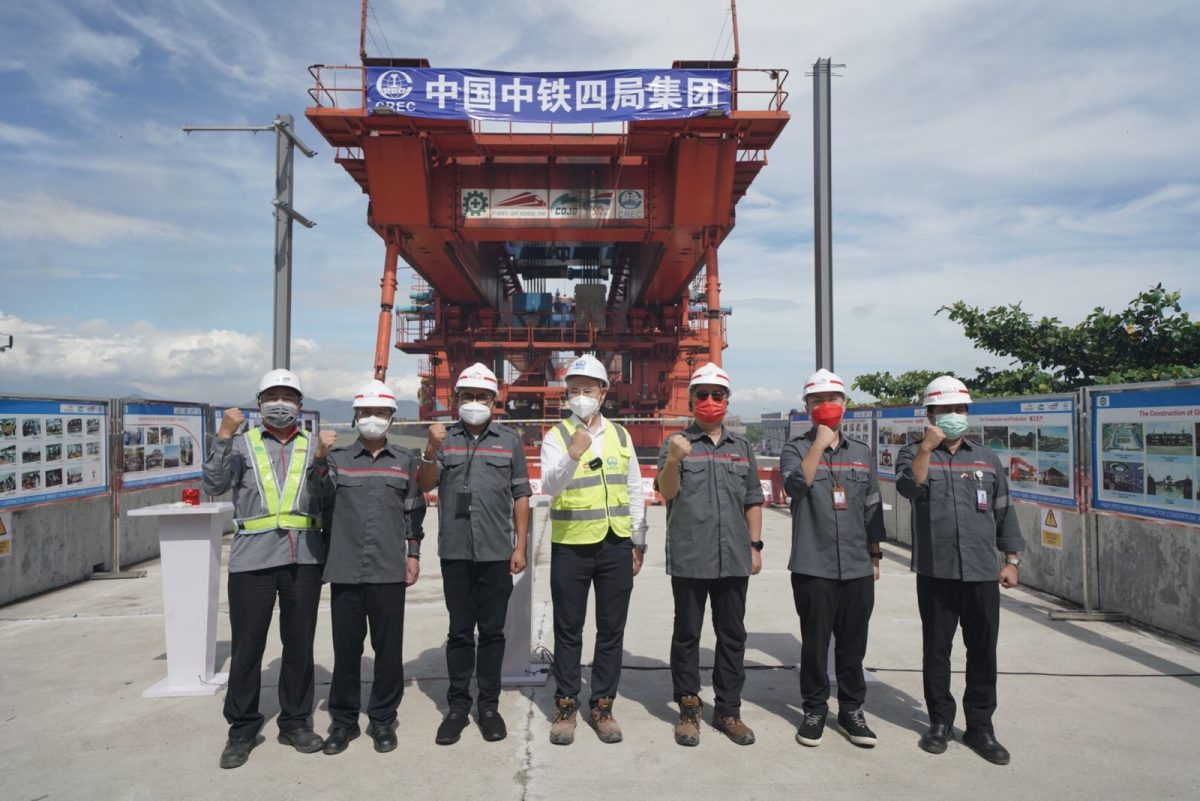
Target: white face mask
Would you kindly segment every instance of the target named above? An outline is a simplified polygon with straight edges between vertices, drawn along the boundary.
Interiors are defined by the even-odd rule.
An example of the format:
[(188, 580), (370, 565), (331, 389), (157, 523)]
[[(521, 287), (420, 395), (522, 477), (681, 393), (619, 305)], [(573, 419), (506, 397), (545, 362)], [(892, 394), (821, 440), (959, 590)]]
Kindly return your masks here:
[(599, 411), (600, 403), (596, 398), (585, 395), (579, 395), (570, 398), (568, 402), (569, 407), (581, 420), (588, 421)]
[(358, 418), (355, 424), (362, 437), (369, 440), (376, 440), (384, 437), (390, 429), (391, 420), (374, 416)]
[(466, 425), (475, 426), (481, 425), (489, 420), (493, 411), (490, 406), (486, 404), (478, 402), (470, 402), (459, 405), (459, 417)]

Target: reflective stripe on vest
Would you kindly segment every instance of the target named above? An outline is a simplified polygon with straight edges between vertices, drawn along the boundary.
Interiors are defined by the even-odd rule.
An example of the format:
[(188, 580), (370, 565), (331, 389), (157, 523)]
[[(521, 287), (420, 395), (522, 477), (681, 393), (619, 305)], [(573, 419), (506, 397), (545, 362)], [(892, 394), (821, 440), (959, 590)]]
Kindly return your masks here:
[[(550, 513), (553, 543), (574, 545), (590, 544), (602, 541), (610, 529), (619, 537), (630, 537), (632, 533), (632, 520), (629, 506), (628, 481), (629, 460), (635, 458), (627, 432), (618, 424), (607, 421), (612, 430), (604, 438), (602, 465), (598, 470), (588, 467), (591, 458), (581, 459), (572, 478), (561, 493), (552, 499)], [(565, 452), (569, 448), (569, 442), (576, 426), (574, 417), (555, 425), (550, 435), (559, 437)]]
[(278, 489), (273, 467), (265, 446), (260, 428), (254, 428), (247, 431), (245, 435), (249, 454), (254, 459), (256, 484), (265, 509), (265, 515), (238, 520), (239, 529), (248, 533), (258, 533), (283, 529), (314, 529), (320, 527), (316, 517), (298, 514), (295, 507), (308, 464), (308, 438), (302, 430), (295, 436), (295, 444), (282, 491)]

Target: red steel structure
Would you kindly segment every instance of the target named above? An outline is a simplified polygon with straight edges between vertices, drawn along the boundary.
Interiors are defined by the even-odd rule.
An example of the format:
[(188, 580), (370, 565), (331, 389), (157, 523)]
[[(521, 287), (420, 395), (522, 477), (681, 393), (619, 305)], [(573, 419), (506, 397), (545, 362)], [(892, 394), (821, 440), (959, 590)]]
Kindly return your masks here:
[[(734, 70), (733, 111), (679, 120), (631, 121), (583, 131), (545, 125), (530, 133), (505, 124), (367, 113), (366, 66), (429, 67), (425, 59), (364, 58), (361, 66), (309, 68), (315, 82), (306, 116), (336, 151), (336, 159), (369, 197), (368, 222), (386, 244), (374, 374), (385, 379), (395, 314), (395, 348), (422, 356), (421, 419), (435, 419), (449, 414), (453, 377), (468, 364), (482, 360), (507, 381), (499, 397), (508, 423), (525, 426), (527, 445), (540, 439), (543, 422), (560, 418), (565, 407), (561, 378), (565, 365), (578, 354), (592, 352), (608, 366), (612, 382), (604, 414), (626, 421), (638, 447), (655, 447), (687, 417), (687, 383), (693, 368), (708, 361), (720, 364), (726, 341), (725, 310), (721, 305), (717, 250), (734, 227), (736, 204), (767, 162), (767, 153), (787, 123), (785, 69), (740, 69), (735, 61), (675, 61), (674, 67)], [(472, 187), (490, 190), (569, 187), (583, 195), (633, 188), (644, 191), (645, 211), (640, 219), (472, 219)], [(418, 275), (406, 305), (396, 308), (397, 266), (402, 257)]]

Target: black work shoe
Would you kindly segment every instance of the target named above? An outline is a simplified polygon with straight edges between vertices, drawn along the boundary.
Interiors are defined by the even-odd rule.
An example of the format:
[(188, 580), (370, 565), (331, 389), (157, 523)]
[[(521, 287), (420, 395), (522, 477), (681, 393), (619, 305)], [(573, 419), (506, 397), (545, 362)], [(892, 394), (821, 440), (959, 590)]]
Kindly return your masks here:
[(993, 764), (1000, 765), (1007, 765), (1010, 761), (1010, 754), (996, 739), (993, 732), (968, 729), (963, 734), (963, 743), (969, 747), (986, 760)]
[(339, 754), (346, 750), (351, 740), (357, 738), (361, 734), (359, 726), (355, 725), (351, 727), (336, 727), (329, 734), (325, 741), (323, 752), (327, 755), (334, 755)]
[(507, 734), (506, 724), (502, 717), (497, 710), (488, 710), (479, 714), (478, 723), (484, 740), (490, 742), (500, 741), (506, 738)]
[(314, 753), (323, 749), (324, 739), (310, 728), (294, 728), (296, 729), (280, 730), (278, 737), (278, 743), (291, 746), (300, 753)]
[(251, 751), (257, 744), (257, 738), (243, 738), (229, 737), (225, 745), (220, 758), (220, 768), (225, 769), (231, 769), (239, 767), (245, 764)]
[(839, 710), (837, 721), (837, 729), (849, 739), (852, 744), (865, 748), (873, 748), (877, 742), (877, 738), (874, 732), (867, 726), (864, 714), (861, 709), (854, 709), (843, 711)]
[(918, 745), (922, 750), (932, 754), (941, 754), (947, 750), (948, 742), (954, 738), (953, 730), (950, 725), (943, 723), (932, 723), (919, 741)]
[(460, 739), (461, 733), (469, 721), (468, 715), (464, 712), (452, 710), (446, 716), (438, 728), (435, 739), (435, 743), (441, 745), (450, 745), (456, 743)]
[(367, 728), (367, 735), (373, 740), (375, 751), (381, 753), (386, 753), (395, 750), (398, 744), (396, 736), (391, 726), (373, 722)]
[(810, 747), (819, 746), (822, 740), (826, 721), (827, 713), (806, 713), (803, 721), (798, 729), (796, 739), (800, 744)]

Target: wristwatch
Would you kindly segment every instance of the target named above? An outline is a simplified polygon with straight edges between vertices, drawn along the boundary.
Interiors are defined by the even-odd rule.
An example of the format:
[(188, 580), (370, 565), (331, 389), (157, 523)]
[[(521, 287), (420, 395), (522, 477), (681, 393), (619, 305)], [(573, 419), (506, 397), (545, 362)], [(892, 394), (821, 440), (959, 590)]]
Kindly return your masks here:
[(1005, 562), (1006, 565), (1010, 565), (1019, 568), (1021, 564), (1021, 559), (1017, 557), (1006, 557)]
[(755, 550), (761, 552), (764, 547), (764, 543), (761, 539), (759, 540), (750, 542), (750, 547)]

